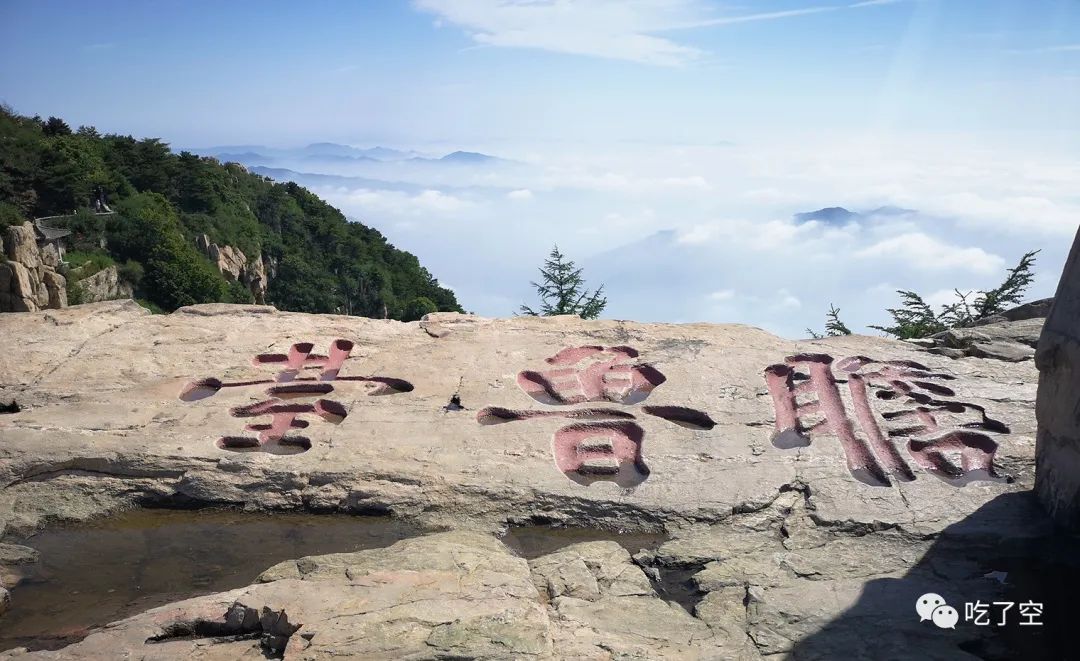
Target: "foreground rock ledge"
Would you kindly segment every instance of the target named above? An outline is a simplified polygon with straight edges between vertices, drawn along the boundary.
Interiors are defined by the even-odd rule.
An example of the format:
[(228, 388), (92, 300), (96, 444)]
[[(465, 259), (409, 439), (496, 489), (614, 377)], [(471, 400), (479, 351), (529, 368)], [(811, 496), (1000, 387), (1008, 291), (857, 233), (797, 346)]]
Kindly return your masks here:
[[(215, 305), (189, 307), (167, 316), (150, 315), (132, 302), (108, 302), (0, 318), (0, 332), (18, 340), (0, 359), (0, 401), (17, 400), (23, 411), (0, 417), (0, 479), (5, 525), (31, 525), (39, 514), (78, 518), (117, 491), (150, 500), (180, 499), (254, 507), (393, 512), (437, 519), (484, 519), (494, 524), (536, 516), (587, 523), (671, 525), (716, 520), (765, 506), (787, 489), (807, 489), (820, 519), (933, 533), (969, 514), (996, 495), (1032, 486), (1036, 372), (1033, 366), (973, 358), (956, 361), (922, 353), (901, 342), (856, 336), (813, 342), (788, 342), (755, 328), (735, 325), (666, 325), (564, 318), (495, 320), (444, 314), (419, 323), (286, 313), (268, 307)], [(94, 502), (54, 502), (52, 493), (93, 492)], [(820, 399), (817, 413), (802, 404)]]
[[(204, 504), (389, 514), (458, 532), (340, 559), (336, 556), (275, 568), (263, 576), (270, 582), (149, 612), (93, 635), (57, 658), (83, 650), (140, 649), (140, 654), (193, 643), (178, 637), (229, 632), (289, 658), (366, 644), (375, 658), (506, 657), (753, 658), (776, 654), (881, 658), (915, 644), (922, 658), (957, 658), (959, 644), (994, 632), (929, 629), (912, 614), (914, 599), (925, 592), (949, 593), (950, 602), (999, 595), (1005, 586), (983, 577), (1004, 553), (1024, 555), (1048, 535), (1048, 522), (1033, 506), (1035, 365), (929, 355), (899, 341), (856, 336), (795, 343), (739, 325), (668, 325), (561, 318), (496, 320), (442, 313), (414, 323), (280, 312), (265, 306), (200, 305), (157, 317), (128, 301), (0, 317), (0, 332), (19, 341), (0, 358), (0, 401), (16, 400), (23, 410), (0, 418), (0, 529), (9, 536), (54, 520), (81, 520), (133, 504)], [(672, 541), (633, 560), (613, 545), (579, 545), (529, 562), (509, 555), (492, 535), (510, 522), (669, 531)], [(423, 606), (400, 595), (439, 588), (441, 579), (419, 585), (404, 557), (414, 552), (443, 568), (444, 556), (483, 558), (448, 570), (454, 577), (424, 616), (403, 615), (408, 625), (353, 636), (378, 585), (393, 585), (383, 609), (410, 613)], [(659, 599), (647, 582), (668, 570), (687, 570), (701, 598), (691, 613)], [(303, 566), (333, 566), (348, 579), (318, 586)]]

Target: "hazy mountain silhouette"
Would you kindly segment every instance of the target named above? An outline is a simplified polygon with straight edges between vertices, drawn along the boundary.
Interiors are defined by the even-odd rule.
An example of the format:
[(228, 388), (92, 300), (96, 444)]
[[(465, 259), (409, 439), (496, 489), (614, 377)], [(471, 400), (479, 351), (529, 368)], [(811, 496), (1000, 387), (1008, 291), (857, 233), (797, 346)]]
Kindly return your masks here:
[(407, 151), (378, 146), (370, 148), (359, 148), (336, 143), (320, 142), (297, 148), (278, 148), (256, 145), (215, 146), (202, 148), (191, 148), (180, 150), (217, 158), (223, 162), (232, 161), (247, 165), (272, 165), (276, 161), (299, 161), (332, 163), (383, 162), (387, 163), (404, 162), (463, 165), (488, 165), (510, 162), (497, 157), (477, 152), (457, 151), (438, 157), (431, 157), (411, 150)]
[(874, 217), (889, 216), (897, 216), (915, 213), (916, 211), (889, 205), (862, 212), (855, 212), (842, 207), (828, 207), (808, 212), (796, 213), (793, 217), (796, 222), (800, 224), (811, 221), (815, 221), (831, 225), (841, 225), (866, 220)]

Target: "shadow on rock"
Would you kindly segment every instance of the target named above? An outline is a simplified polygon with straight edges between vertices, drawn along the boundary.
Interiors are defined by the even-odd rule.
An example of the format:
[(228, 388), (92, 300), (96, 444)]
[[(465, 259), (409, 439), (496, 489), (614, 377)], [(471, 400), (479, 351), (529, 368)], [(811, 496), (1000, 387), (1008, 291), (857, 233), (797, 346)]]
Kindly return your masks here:
[[(791, 650), (791, 658), (800, 660), (845, 658), (888, 659), (1056, 659), (1076, 658), (1075, 621), (1080, 597), (1080, 538), (1056, 531), (1031, 492), (1005, 494), (991, 500), (968, 517), (944, 529), (925, 554), (901, 577), (869, 580), (854, 606), (813, 634), (801, 640)], [(939, 595), (957, 613), (958, 621), (949, 629), (951, 615), (945, 610), (935, 619), (920, 620), (915, 604), (925, 594)], [(1028, 621), (1043, 623), (1039, 625), (1021, 624)], [(1033, 618), (1024, 616), (1040, 610)]]

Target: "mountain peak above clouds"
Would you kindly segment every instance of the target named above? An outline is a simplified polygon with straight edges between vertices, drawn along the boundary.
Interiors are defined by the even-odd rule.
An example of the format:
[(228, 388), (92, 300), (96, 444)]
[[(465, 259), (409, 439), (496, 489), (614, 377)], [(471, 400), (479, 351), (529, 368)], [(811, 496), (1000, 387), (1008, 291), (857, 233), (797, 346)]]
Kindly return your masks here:
[(442, 157), (438, 160), (445, 162), (464, 163), (470, 164), (487, 163), (502, 160), (495, 157), (477, 152), (460, 151), (456, 151)]
[(803, 223), (813, 221), (819, 221), (828, 224), (843, 224), (859, 218), (860, 214), (848, 210), (842, 207), (827, 207), (810, 212), (796, 213), (793, 218), (799, 223)]
[(887, 205), (860, 212), (851, 211), (843, 207), (827, 207), (812, 211), (793, 214), (793, 219), (799, 224), (815, 221), (830, 225), (844, 225), (851, 222), (856, 222), (876, 217), (889, 216), (900, 216), (915, 213), (913, 210), (891, 205)]

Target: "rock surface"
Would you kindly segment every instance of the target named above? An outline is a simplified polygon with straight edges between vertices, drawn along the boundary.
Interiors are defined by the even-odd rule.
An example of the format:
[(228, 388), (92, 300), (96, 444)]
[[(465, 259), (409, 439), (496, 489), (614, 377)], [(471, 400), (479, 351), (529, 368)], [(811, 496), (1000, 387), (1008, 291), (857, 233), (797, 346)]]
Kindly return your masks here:
[(695, 617), (679, 606), (661, 599), (642, 569), (634, 564), (628, 551), (615, 542), (591, 542), (573, 545), (530, 562), (534, 583), (546, 601), (552, 628), (553, 649), (557, 658), (699, 658), (760, 659), (760, 655), (747, 634), (740, 593), (738, 607), (730, 614), (725, 608), (706, 607)]
[(66, 292), (66, 279), (54, 269), (59, 266), (59, 255), (51, 244), (47, 244), (44, 251), (39, 249), (34, 228), (30, 221), (20, 225), (14, 225), (7, 228), (2, 244), (6, 261), (0, 259), (0, 312), (32, 312), (44, 309), (65, 307), (67, 303)]
[(221, 273), (231, 282), (239, 282), (248, 288), (257, 304), (265, 303), (268, 282), (267, 275), (262, 256), (258, 255), (255, 259), (249, 259), (241, 250), (228, 245), (220, 246), (210, 241), (208, 236), (204, 234), (196, 237), (196, 247), (205, 254)]
[(1021, 321), (1031, 319), (1044, 319), (1048, 316), (1053, 303), (1054, 298), (1046, 298), (1033, 301), (1023, 304), (997, 315), (993, 315), (977, 321), (973, 324), (977, 326), (1000, 323), (1008, 321)]
[[(600, 524), (639, 511), (663, 522), (723, 518), (738, 510), (764, 506), (793, 483), (811, 484), (820, 514), (837, 520), (888, 521), (933, 533), (995, 495), (1031, 482), (1036, 371), (1030, 363), (1014, 366), (984, 359), (956, 362), (912, 351), (903, 343), (861, 336), (795, 344), (743, 326), (670, 326), (607, 322), (586, 323), (565, 318), (492, 320), (450, 314), (445, 337), (433, 338), (416, 323), (285, 313), (258, 306), (197, 305), (167, 316), (150, 315), (129, 301), (2, 318), (5, 332), (28, 339), (0, 358), (0, 400), (17, 399), (27, 410), (0, 419), (6, 457), (0, 476), (6, 481), (59, 465), (116, 469), (122, 477), (143, 472), (160, 487), (221, 504), (267, 498), (266, 505), (297, 506), (310, 499), (340, 509), (354, 503), (357, 480), (375, 473), (395, 478), (363, 489), (372, 504), (402, 511), (464, 508), (494, 519), (542, 513), (560, 516), (567, 505)], [(771, 386), (766, 371), (801, 353), (814, 359), (790, 368), (795, 389), (811, 371), (829, 396), (844, 402), (835, 424), (860, 426), (851, 388), (825, 384), (826, 353), (836, 359), (866, 355), (881, 361), (927, 361), (926, 368), (901, 374), (934, 400), (957, 402), (956, 412), (937, 411), (936, 427), (919, 434), (912, 400), (870, 387), (872, 428), (893, 432), (901, 458), (867, 456), (865, 441), (838, 442), (834, 436), (777, 426), (777, 399), (783, 399), (783, 378)], [(228, 447), (248, 423), (261, 423), (276, 414), (233, 410), (272, 399), (271, 383), (245, 385), (249, 380), (277, 379), (292, 345), (309, 340), (323, 355), (337, 339), (355, 343), (338, 379), (300, 401), (337, 401), (345, 410), (300, 412), (311, 449), (289, 444), (299, 427), (276, 440), (269, 429), (256, 447)], [(992, 459), (1001, 479), (954, 486), (964, 475), (920, 467), (933, 456), (920, 439), (932, 437), (973, 424), (991, 442), (977, 458)], [(880, 362), (832, 368), (835, 378), (861, 373), (869, 384), (885, 383)], [(321, 475), (318, 485), (303, 481), (269, 490), (260, 480), (281, 471)], [(593, 453), (576, 466), (574, 453), (595, 440)], [(459, 392), (464, 411), (443, 409), (453, 393)], [(318, 359), (311, 358), (302, 375), (318, 375)], [(593, 345), (619, 349), (589, 355)], [(892, 483), (863, 491), (866, 482)], [(276, 391), (290, 402), (296, 393)]]
[(67, 306), (66, 278), (54, 271), (45, 270), (42, 274), (42, 281), (48, 293), (48, 299), (46, 307), (55, 309)]
[[(1034, 483), (1035, 363), (932, 356), (906, 343), (857, 335), (794, 343), (747, 326), (643, 324), (558, 317), (496, 320), (437, 313), (415, 323), (281, 312), (265, 306), (202, 305), (153, 316), (130, 300), (0, 317), (0, 332), (26, 339), (0, 356), (0, 401), (17, 400), (24, 410), (0, 417), (0, 532), (12, 537), (53, 521), (82, 520), (134, 504), (196, 504), (388, 514), (453, 533), (409, 540), (389, 549), (301, 560), (267, 570), (261, 584), (148, 612), (102, 630), (52, 658), (108, 656), (234, 658), (282, 642), (281, 609), (295, 630), (284, 644), (285, 658), (324, 658), (332, 654), (403, 658), (759, 658), (783, 653), (803, 658), (906, 658), (896, 650), (917, 649), (922, 658), (965, 658), (960, 646), (994, 651), (994, 630), (970, 626), (947, 632), (917, 619), (912, 605), (921, 593), (937, 592), (953, 602), (1000, 597), (1008, 587), (982, 576), (1045, 542), (1052, 528), (1025, 495)], [(495, 536), (508, 525), (535, 523), (666, 533), (671, 541), (634, 556), (609, 541), (578, 544), (528, 561), (512, 556)], [(214, 623), (191, 631), (246, 633), (248, 640), (150, 639), (199, 619)], [(685, 573), (696, 601), (685, 608), (669, 602), (656, 584)]]
[(400, 542), (384, 552), (362, 552), (305, 558), (269, 569), (256, 585), (158, 608), (120, 622), (58, 652), (40, 652), (19, 658), (86, 659), (116, 658), (118, 651), (144, 659), (204, 658), (209, 659), (261, 658), (263, 651), (282, 653), (289, 659), (347, 658), (384, 659), (415, 658), (468, 658), (472, 659), (551, 658), (548, 616), (531, 581), (526, 560), (512, 556), (503, 544), (490, 536), (457, 531)]
[(1053, 306), (1039, 341), (1036, 361), (1040, 374), (1037, 409), (1038, 423), (1038, 469), (1036, 487), (1040, 500), (1060, 525), (1073, 530), (1080, 530), (1080, 232), (1078, 232), (1061, 278)]
[(83, 292), (83, 302), (87, 303), (121, 299), (129, 299), (133, 297), (133, 289), (130, 283), (121, 280), (117, 265), (112, 265), (88, 277), (78, 280), (77, 283)]
[(7, 228), (5, 240), (6, 255), (9, 260), (18, 262), (28, 269), (35, 270), (42, 264), (41, 257), (36, 241), (36, 237), (32, 223), (26, 222), (21, 225), (12, 225)]
[(921, 347), (932, 353), (952, 358), (974, 357), (995, 359), (1010, 362), (1020, 362), (1033, 359), (1045, 319), (1053, 299), (1043, 299), (1016, 307), (1001, 314), (983, 319), (971, 327), (950, 329), (924, 338), (908, 340), (909, 344)]

